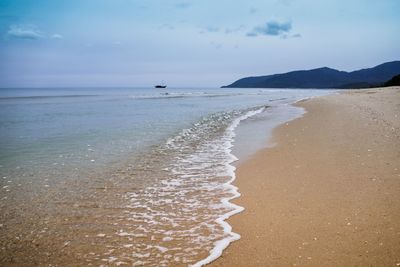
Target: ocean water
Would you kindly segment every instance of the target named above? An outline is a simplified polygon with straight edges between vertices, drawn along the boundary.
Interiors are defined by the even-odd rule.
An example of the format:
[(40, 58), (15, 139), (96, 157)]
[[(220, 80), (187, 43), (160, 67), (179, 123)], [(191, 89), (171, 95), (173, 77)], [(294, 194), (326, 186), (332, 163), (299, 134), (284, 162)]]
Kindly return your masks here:
[[(18, 244), (37, 263), (105, 264), (118, 265), (128, 264), (151, 266), (200, 266), (217, 258), (229, 243), (240, 238), (224, 220), (244, 209), (229, 202), (240, 194), (231, 183), (234, 179), (235, 161), (247, 157), (266, 144), (267, 135), (276, 125), (301, 115), (305, 111), (290, 105), (298, 100), (331, 93), (327, 90), (312, 90), (176, 88), (159, 89), (145, 88), (49, 88), (45, 89), (0, 89), (0, 207), (2, 212), (0, 234), (2, 247), (1, 260), (6, 263), (16, 245), (9, 240), (19, 233)], [(30, 252), (31, 240), (40, 243), (41, 250), (37, 253)]]

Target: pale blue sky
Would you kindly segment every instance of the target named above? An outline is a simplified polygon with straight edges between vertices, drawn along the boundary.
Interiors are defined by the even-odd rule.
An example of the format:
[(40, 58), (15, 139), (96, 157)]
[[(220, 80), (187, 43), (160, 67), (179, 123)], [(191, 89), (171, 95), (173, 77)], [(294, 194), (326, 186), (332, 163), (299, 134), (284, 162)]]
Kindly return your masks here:
[(0, 87), (103, 86), (151, 86), (163, 79), (171, 86), (221, 86), (244, 76), (268, 74), (326, 66), (343, 70), (352, 70), (376, 65), (387, 61), (400, 60), (400, 0), (327, 0), (323, 1), (301, 0), (194, 0), (190, 1), (162, 0), (70, 0), (66, 1), (46, 0), (0, 0)]

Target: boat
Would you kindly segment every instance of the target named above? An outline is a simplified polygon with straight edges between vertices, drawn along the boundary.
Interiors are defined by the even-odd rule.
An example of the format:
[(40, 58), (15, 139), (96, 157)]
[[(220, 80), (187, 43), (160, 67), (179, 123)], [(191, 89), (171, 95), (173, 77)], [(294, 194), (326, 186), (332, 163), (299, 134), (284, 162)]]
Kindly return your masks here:
[(166, 88), (167, 86), (163, 80), (161, 83), (154, 86), (156, 88)]

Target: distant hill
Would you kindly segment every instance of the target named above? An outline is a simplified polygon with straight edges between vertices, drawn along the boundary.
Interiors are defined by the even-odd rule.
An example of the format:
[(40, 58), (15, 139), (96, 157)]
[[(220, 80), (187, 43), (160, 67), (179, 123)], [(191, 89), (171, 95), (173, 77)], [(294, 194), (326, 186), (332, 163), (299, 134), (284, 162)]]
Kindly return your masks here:
[(381, 64), (372, 68), (358, 70), (351, 72), (340, 71), (326, 67), (309, 70), (294, 71), (286, 73), (263, 76), (242, 78), (227, 86), (221, 86), (224, 88), (363, 88), (377, 86), (383, 84), (394, 76), (400, 73), (400, 61), (394, 61)]
[(400, 74), (399, 74), (395, 76), (384, 84), (384, 86), (400, 86)]

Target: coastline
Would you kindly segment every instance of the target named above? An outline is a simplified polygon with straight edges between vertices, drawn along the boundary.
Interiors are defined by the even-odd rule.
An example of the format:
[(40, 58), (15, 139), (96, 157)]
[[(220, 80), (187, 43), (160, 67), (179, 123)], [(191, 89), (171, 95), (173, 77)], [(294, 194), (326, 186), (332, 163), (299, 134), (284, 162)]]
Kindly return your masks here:
[[(241, 211), (242, 207), (229, 202), (240, 195), (231, 183), (235, 177), (235, 167), (240, 163), (235, 156), (243, 158), (243, 154), (237, 155), (235, 149), (238, 143), (236, 137), (242, 136), (249, 155), (256, 151), (275, 126), (303, 113), (301, 109), (290, 104), (303, 97), (326, 94), (322, 91), (304, 90), (286, 91), (282, 90), (262, 91), (242, 93), (235, 99), (229, 97), (229, 102), (224, 98), (188, 97), (164, 101), (172, 108), (165, 113), (175, 114), (175, 104), (195, 101), (206, 115), (182, 128), (178, 126), (175, 133), (143, 153), (132, 154), (123, 161), (111, 166), (101, 161), (101, 147), (98, 143), (77, 139), (84, 144), (85, 159), (82, 163), (88, 162), (92, 167), (97, 163), (105, 168), (81, 177), (60, 147), (56, 157), (51, 157), (55, 164), (44, 164), (52, 170), (59, 165), (74, 171), (75, 175), (59, 184), (45, 176), (34, 179), (30, 176), (16, 188), (16, 175), (10, 177), (3, 189), (10, 196), (21, 196), (21, 200), (11, 197), (3, 199), (2, 207), (5, 211), (1, 219), (2, 251), (0, 260), (4, 266), (24, 265), (28, 262), (38, 265), (55, 264), (63, 265), (102, 264), (166, 265), (181, 266), (206, 264), (219, 257), (230, 242), (239, 238), (225, 219)], [(145, 108), (152, 106), (152, 102), (136, 100)], [(150, 121), (159, 117), (157, 111), (153, 115), (148, 113)], [(24, 191), (37, 195), (29, 200), (30, 195), (19, 193)], [(46, 171), (41, 164), (36, 164), (38, 169)], [(33, 185), (41, 189), (40, 195)], [(66, 138), (66, 143), (75, 140)], [(75, 110), (81, 110), (79, 104)]]
[[(341, 141), (355, 132), (364, 138), (363, 133), (389, 127), (389, 132), (382, 135), (386, 138), (393, 138), (392, 147), (384, 143), (390, 153), (398, 151), (398, 120), (380, 116), (382, 101), (371, 106), (368, 100), (376, 95), (371, 89), (344, 93), (344, 95), (306, 98), (292, 105), (295, 99), (281, 98), (269, 101), (282, 101), (260, 113), (264, 105), (244, 110), (218, 114), (194, 124), (192, 128), (185, 128), (167, 140), (164, 146), (158, 146), (146, 153), (146, 157), (133, 158), (101, 175), (94, 174), (79, 183), (65, 183), (65, 192), (74, 188), (74, 194), (60, 194), (54, 186), (43, 186), (48, 195), (42, 194), (34, 200), (40, 205), (40, 213), (26, 209), (21, 213), (21, 220), (30, 224), (2, 223), (3, 249), (0, 261), (6, 266), (21, 265), (32, 262), (38, 265), (52, 264), (78, 265), (82, 263), (120, 265), (126, 264), (147, 265), (155, 264), (181, 266), (201, 266), (212, 262), (217, 266), (316, 265), (327, 264), (325, 259), (318, 261), (319, 254), (313, 254), (315, 241), (327, 240), (326, 233), (318, 234), (318, 214), (333, 211), (338, 207), (337, 203), (331, 203), (318, 194), (319, 188), (329, 197), (331, 193), (316, 176), (319, 172), (335, 179), (335, 173), (331, 166), (326, 169), (320, 164), (334, 160), (339, 151), (346, 165), (347, 152), (342, 149), (328, 155), (318, 154), (321, 144), (330, 150), (332, 145), (321, 137)], [(391, 95), (384, 100), (392, 102), (383, 110), (390, 114), (399, 102), (398, 95)], [(352, 102), (347, 102), (349, 97), (364, 97), (367, 105), (356, 105)], [(392, 184), (391, 197), (398, 193), (399, 184)], [(331, 120), (341, 127), (335, 129), (325, 124)], [(350, 109), (354, 118), (337, 120), (337, 116), (344, 119)], [(14, 189), (11, 178), (3, 190)], [(347, 228), (354, 224), (348, 215), (345, 219)], [(148, 188), (149, 180), (155, 177), (165, 177), (154, 182)], [(368, 147), (367, 152), (372, 155), (376, 151), (376, 147)], [(292, 255), (295, 249), (301, 249), (304, 254)], [(346, 204), (354, 204), (352, 199), (345, 196)], [(374, 173), (370, 181), (381, 182)], [(397, 228), (389, 226), (394, 234), (400, 233)], [(348, 135), (342, 130), (356, 128)], [(195, 132), (195, 142), (187, 132)], [(329, 225), (337, 222), (335, 217), (328, 221)], [(387, 197), (396, 209), (400, 206)], [(393, 134), (389, 125), (396, 124)], [(203, 209), (206, 205), (212, 207), (212, 211)], [(384, 249), (387, 242), (378, 241)], [(373, 134), (369, 140), (376, 145)], [(141, 166), (153, 166), (149, 170)], [(244, 213), (232, 217), (244, 209)], [(3, 213), (7, 216), (19, 213)], [(398, 220), (395, 214), (390, 220)], [(374, 114), (372, 122), (367, 120)], [(345, 185), (350, 185), (345, 181), (339, 181)], [(397, 251), (390, 251), (394, 255), (398, 255)], [(386, 188), (379, 188), (381, 194)], [(92, 143), (87, 151), (92, 151)], [(379, 155), (383, 160), (387, 155)], [(358, 129), (353, 123), (360, 124)], [(335, 247), (332, 251), (340, 251)]]
[(393, 88), (346, 91), (340, 94), (314, 98), (295, 104), (307, 110), (304, 116), (276, 128), (273, 133), (275, 147), (263, 149), (238, 166), (234, 183), (239, 189), (242, 196), (232, 202), (245, 208), (243, 212), (228, 219), (228, 223), (233, 227), (233, 231), (241, 235), (241, 239), (231, 244), (211, 266), (294, 266), (345, 265), (349, 266), (372, 265), (387, 265), (394, 266), (400, 262), (400, 227), (397, 223), (400, 219), (400, 200), (397, 196), (400, 186), (400, 128), (399, 117), (400, 88)]

